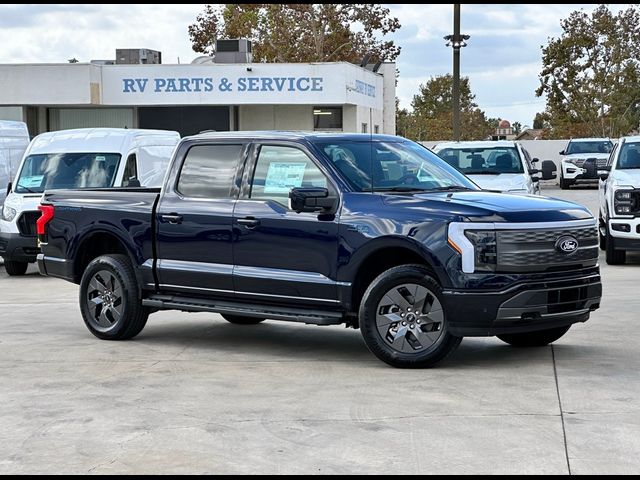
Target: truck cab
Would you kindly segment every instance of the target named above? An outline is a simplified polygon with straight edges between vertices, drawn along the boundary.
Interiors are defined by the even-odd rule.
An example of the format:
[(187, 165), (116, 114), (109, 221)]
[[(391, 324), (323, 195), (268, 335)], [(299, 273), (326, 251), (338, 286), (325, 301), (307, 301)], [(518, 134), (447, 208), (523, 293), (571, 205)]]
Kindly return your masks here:
[(616, 265), (625, 263), (627, 251), (640, 251), (640, 136), (622, 137), (610, 155), (606, 165), (602, 169), (599, 179), (599, 200), (600, 206), (599, 225), (600, 247), (606, 254), (606, 262), (611, 265)]
[(91, 128), (43, 133), (35, 137), (26, 149), (15, 178), (11, 183), (0, 216), (0, 254), (4, 259), (6, 271), (10, 275), (23, 275), (29, 263), (35, 263), (38, 250), (36, 231), (36, 222), (40, 214), (37, 208), (44, 191), (62, 188), (89, 188), (123, 186), (131, 184), (153, 187), (160, 186), (173, 151), (180, 138), (178, 132), (156, 130), (105, 128)]
[(561, 155), (561, 167), (559, 184), (561, 189), (569, 189), (572, 185), (579, 184), (596, 184), (602, 169), (606, 164), (613, 147), (612, 141), (608, 138), (572, 138), (564, 149), (558, 153)]
[[(449, 164), (463, 173), (483, 189), (519, 194), (540, 194), (540, 182), (541, 178), (538, 174), (542, 173), (545, 180), (555, 178), (555, 164), (547, 160), (540, 165), (536, 165), (541, 160), (532, 157), (519, 142), (509, 141), (464, 141), (462, 142), (450, 142), (437, 144), (434, 148), (434, 152)], [(543, 170), (536, 168), (541, 166)]]

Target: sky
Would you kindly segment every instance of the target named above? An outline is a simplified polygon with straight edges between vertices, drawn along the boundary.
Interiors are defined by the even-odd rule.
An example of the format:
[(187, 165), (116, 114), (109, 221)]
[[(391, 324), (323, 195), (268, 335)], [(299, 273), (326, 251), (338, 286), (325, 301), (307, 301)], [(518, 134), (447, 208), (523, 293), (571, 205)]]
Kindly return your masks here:
[[(170, 4), (166, 5), (68, 4), (12, 5), (0, 5), (0, 63), (56, 63), (75, 58), (82, 62), (94, 59), (113, 59), (117, 48), (150, 48), (162, 52), (163, 63), (188, 63), (199, 55), (192, 51), (187, 28), (204, 8), (202, 4)], [(476, 101), (489, 117), (497, 117), (519, 122), (523, 125), (531, 125), (536, 112), (544, 110), (545, 100), (535, 96), (541, 64), (541, 46), (547, 43), (547, 38), (561, 35), (560, 20), (567, 17), (571, 11), (582, 8), (589, 12), (595, 8), (596, 4), (566, 4), (546, 5), (524, 4), (462, 4), (461, 9), (461, 33), (472, 35), (467, 47), (461, 50), (461, 74), (470, 78), (472, 92), (476, 94)], [(452, 72), (452, 50), (442, 38), (453, 31), (453, 4), (416, 5), (400, 4), (386, 4), (392, 14), (400, 20), (402, 28), (390, 36), (403, 49), (396, 63), (400, 72), (397, 91), (401, 106), (408, 107), (419, 86), (433, 76)], [(627, 5), (609, 5), (614, 12)]]

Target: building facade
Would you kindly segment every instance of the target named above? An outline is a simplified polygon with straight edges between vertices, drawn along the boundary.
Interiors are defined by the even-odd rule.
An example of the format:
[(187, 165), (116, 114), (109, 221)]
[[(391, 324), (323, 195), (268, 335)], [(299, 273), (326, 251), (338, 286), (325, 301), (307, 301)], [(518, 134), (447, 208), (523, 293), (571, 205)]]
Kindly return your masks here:
[(287, 64), (248, 63), (240, 64), (100, 64), (96, 63), (42, 64), (0, 64), (0, 119), (26, 121), (31, 135), (70, 128), (102, 127), (153, 128), (176, 130), (183, 136), (207, 130), (314, 130), (395, 134), (395, 63), (379, 64), (377, 72), (349, 63)]

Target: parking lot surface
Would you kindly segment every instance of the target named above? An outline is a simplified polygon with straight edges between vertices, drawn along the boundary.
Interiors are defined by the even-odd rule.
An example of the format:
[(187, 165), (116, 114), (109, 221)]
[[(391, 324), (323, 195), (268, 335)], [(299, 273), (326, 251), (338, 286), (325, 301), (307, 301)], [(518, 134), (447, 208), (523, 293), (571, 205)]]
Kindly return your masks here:
[[(604, 291), (602, 306), (587, 323), (576, 325), (552, 347), (518, 350), (494, 338), (465, 338), (456, 353), (431, 370), (399, 370), (388, 367), (368, 352), (358, 331), (336, 327), (317, 327), (270, 321), (254, 326), (231, 325), (215, 314), (163, 312), (152, 315), (143, 333), (130, 342), (104, 342), (93, 337), (84, 326), (77, 306), (77, 286), (56, 279), (40, 277), (33, 266), (25, 277), (9, 278), (0, 264), (0, 474), (77, 473), (362, 474), (631, 474), (640, 471), (640, 336), (638, 331), (640, 256), (635, 255), (624, 266), (608, 267), (601, 256)], [(597, 213), (597, 190), (588, 187), (564, 191), (549, 187), (542, 193), (582, 203)]]

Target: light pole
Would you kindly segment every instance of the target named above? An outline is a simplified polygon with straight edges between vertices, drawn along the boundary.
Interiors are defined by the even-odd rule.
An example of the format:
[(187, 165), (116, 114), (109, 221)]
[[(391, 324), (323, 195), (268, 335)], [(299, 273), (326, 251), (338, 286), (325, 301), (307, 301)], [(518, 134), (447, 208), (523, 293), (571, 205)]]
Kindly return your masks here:
[(469, 39), (470, 35), (460, 35), (460, 4), (454, 4), (454, 31), (453, 35), (448, 35), (443, 38), (448, 41), (446, 45), (453, 47), (453, 106), (453, 141), (460, 141), (460, 49), (467, 45), (465, 41)]

